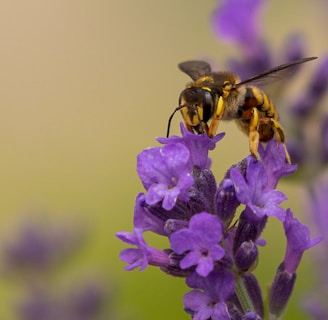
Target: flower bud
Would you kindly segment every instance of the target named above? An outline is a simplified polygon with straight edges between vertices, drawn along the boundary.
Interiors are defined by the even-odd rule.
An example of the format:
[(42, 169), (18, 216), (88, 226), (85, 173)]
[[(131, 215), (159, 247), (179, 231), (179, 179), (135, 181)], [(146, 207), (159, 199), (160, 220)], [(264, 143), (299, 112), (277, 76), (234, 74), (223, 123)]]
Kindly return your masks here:
[(237, 250), (235, 254), (235, 263), (238, 269), (243, 272), (248, 271), (252, 271), (249, 269), (255, 269), (257, 263), (258, 251), (257, 246), (251, 241), (246, 241), (241, 244), (241, 245)]
[(280, 316), (285, 308), (293, 290), (294, 285), (296, 278), (296, 273), (290, 273), (282, 269), (284, 268), (282, 264), (278, 269), (274, 280), (271, 286), (270, 292), (269, 303), (269, 312), (278, 318)]

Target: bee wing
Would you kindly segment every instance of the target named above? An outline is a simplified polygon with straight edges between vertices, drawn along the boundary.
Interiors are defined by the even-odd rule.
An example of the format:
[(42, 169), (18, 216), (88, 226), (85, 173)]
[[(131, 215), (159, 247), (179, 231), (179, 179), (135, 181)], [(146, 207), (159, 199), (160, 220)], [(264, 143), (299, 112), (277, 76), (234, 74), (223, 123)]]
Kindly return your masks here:
[(183, 72), (190, 76), (192, 80), (196, 81), (198, 79), (209, 74), (211, 72), (211, 68), (209, 64), (204, 61), (192, 60), (190, 61), (183, 62), (179, 64), (178, 65), (179, 69)]
[(297, 66), (298, 65), (318, 58), (316, 57), (309, 57), (301, 59), (288, 63), (277, 66), (257, 75), (246, 80), (240, 82), (235, 86), (245, 85), (243, 84), (265, 85), (281, 79), (288, 77), (294, 71)]

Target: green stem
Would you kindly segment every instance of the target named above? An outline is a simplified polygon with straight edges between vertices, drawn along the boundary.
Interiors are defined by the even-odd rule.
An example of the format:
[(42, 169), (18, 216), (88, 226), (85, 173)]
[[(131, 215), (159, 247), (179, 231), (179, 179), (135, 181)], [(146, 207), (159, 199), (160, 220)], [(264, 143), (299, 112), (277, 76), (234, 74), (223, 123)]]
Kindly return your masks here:
[(240, 276), (236, 276), (235, 279), (235, 291), (241, 305), (244, 312), (249, 311), (247, 310), (255, 311), (254, 308), (253, 304), (249, 296), (244, 283), (241, 277)]

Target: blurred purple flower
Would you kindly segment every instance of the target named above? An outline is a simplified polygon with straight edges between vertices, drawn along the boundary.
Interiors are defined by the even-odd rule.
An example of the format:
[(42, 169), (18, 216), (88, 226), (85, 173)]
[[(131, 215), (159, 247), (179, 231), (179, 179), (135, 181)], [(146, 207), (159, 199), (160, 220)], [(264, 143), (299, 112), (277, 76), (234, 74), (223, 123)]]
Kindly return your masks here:
[(79, 287), (75, 288), (68, 297), (66, 297), (68, 311), (67, 312), (71, 320), (90, 320), (97, 319), (101, 313), (105, 305), (108, 305), (109, 302), (106, 296), (105, 290), (101, 284), (97, 281), (89, 281), (79, 285)]
[(194, 215), (189, 222), (189, 228), (179, 230), (171, 235), (170, 240), (172, 250), (179, 254), (186, 253), (185, 257), (181, 260), (180, 265), (181, 269), (186, 269), (194, 265), (197, 265), (196, 272), (201, 276), (205, 277), (213, 270), (215, 262), (221, 259), (225, 255), (225, 250), (218, 244), (222, 238), (222, 231), (221, 224), (217, 217), (213, 215), (204, 212)]
[(130, 264), (124, 268), (129, 271), (139, 267), (142, 272), (148, 265), (148, 264), (156, 266), (167, 266), (169, 263), (169, 259), (168, 255), (164, 252), (160, 250), (151, 247), (147, 245), (142, 235), (143, 230), (135, 228), (134, 234), (126, 232), (119, 232), (115, 235), (122, 241), (137, 247), (136, 249), (131, 248), (123, 250), (120, 254), (120, 259), (125, 262)]
[(305, 55), (305, 47), (304, 38), (302, 34), (300, 33), (296, 33), (289, 35), (285, 42), (284, 48), (285, 50), (284, 57), (285, 55), (285, 61), (288, 62), (294, 61), (303, 58)]
[(209, 138), (207, 134), (201, 134), (197, 135), (187, 130), (183, 123), (181, 123), (180, 128), (182, 136), (172, 136), (168, 138), (161, 137), (156, 139), (163, 144), (180, 143), (184, 144), (188, 149), (190, 153), (190, 159), (193, 166), (197, 166), (201, 169), (205, 169), (210, 167), (210, 160), (208, 157), (208, 152), (214, 149), (217, 142), (221, 140), (224, 137), (225, 133), (220, 133), (213, 137), (214, 138)]
[(309, 114), (314, 112), (319, 105), (328, 89), (328, 56), (324, 56), (320, 61), (316, 71), (309, 82), (306, 89), (303, 94), (299, 96), (298, 100), (296, 100), (290, 108), (292, 114), (299, 118), (306, 118)]
[(214, 31), (219, 39), (227, 40), (239, 44), (245, 49), (252, 51), (257, 45), (259, 41), (261, 29), (259, 23), (259, 15), (265, 2), (262, 0), (222, 0), (219, 6), (214, 13), (212, 21)]
[(277, 205), (288, 198), (283, 193), (277, 190), (270, 189), (268, 185), (268, 177), (262, 162), (256, 160), (251, 157), (246, 173), (246, 177), (243, 176), (238, 169), (234, 168), (230, 169), (230, 177), (234, 184), (236, 192), (236, 195), (239, 201), (244, 204), (259, 218), (266, 216), (275, 216), (279, 221), (284, 221), (285, 215), (285, 211)]
[(196, 289), (189, 292), (184, 296), (184, 302), (185, 310), (191, 314), (194, 320), (229, 320), (231, 319), (225, 302), (233, 295), (235, 286), (234, 282), (234, 278), (231, 272), (224, 270), (217, 270), (212, 272), (206, 277), (202, 277), (195, 273), (191, 274), (187, 279), (188, 286)]
[(328, 319), (328, 312), (325, 294), (324, 293), (322, 297), (321, 295), (321, 301), (320, 302), (316, 300), (312, 297), (308, 299), (305, 301), (304, 306), (305, 311), (308, 313), (311, 319), (316, 320)]
[(20, 320), (55, 320), (59, 318), (63, 315), (60, 314), (61, 310), (55, 301), (55, 299), (49, 295), (49, 293), (43, 290), (38, 289), (34, 289), (29, 292), (29, 296), (15, 308)]
[(103, 287), (97, 282), (92, 281), (80, 284), (79, 287), (74, 287), (70, 293), (62, 293), (54, 295), (49, 288), (34, 287), (30, 288), (26, 296), (16, 307), (16, 311), (20, 320), (55, 320), (59, 319), (66, 320), (98, 320), (103, 319), (103, 310), (106, 302), (108, 305), (108, 298), (105, 293)]
[(13, 271), (26, 268), (37, 272), (41, 268), (53, 267), (59, 260), (67, 256), (68, 252), (73, 248), (76, 243), (76, 237), (68, 234), (67, 230), (45, 226), (33, 222), (29, 222), (24, 224), (19, 231), (17, 239), (9, 241), (4, 245), (4, 259), (9, 271)]
[(146, 195), (146, 203), (151, 205), (163, 201), (162, 205), (164, 209), (169, 210), (173, 208), (178, 198), (187, 201), (188, 199), (188, 191), (194, 181), (192, 175), (192, 167), (190, 161), (190, 151), (182, 144), (178, 143), (174, 144), (173, 143), (160, 147), (155, 147), (146, 149), (139, 154), (137, 160), (137, 170), (140, 178), (144, 186), (148, 192)]

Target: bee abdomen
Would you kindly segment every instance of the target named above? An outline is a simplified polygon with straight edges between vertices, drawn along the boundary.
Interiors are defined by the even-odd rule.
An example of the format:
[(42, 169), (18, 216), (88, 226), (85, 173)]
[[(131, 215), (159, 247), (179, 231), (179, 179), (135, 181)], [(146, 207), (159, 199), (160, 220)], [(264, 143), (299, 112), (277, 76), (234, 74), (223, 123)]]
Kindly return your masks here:
[(267, 117), (270, 118), (275, 118), (275, 107), (274, 105), (266, 93), (256, 87), (252, 86), (248, 86), (246, 89), (245, 98), (243, 105), (239, 108), (238, 113), (239, 117), (247, 118), (248, 113), (250, 116), (252, 108), (256, 108)]

